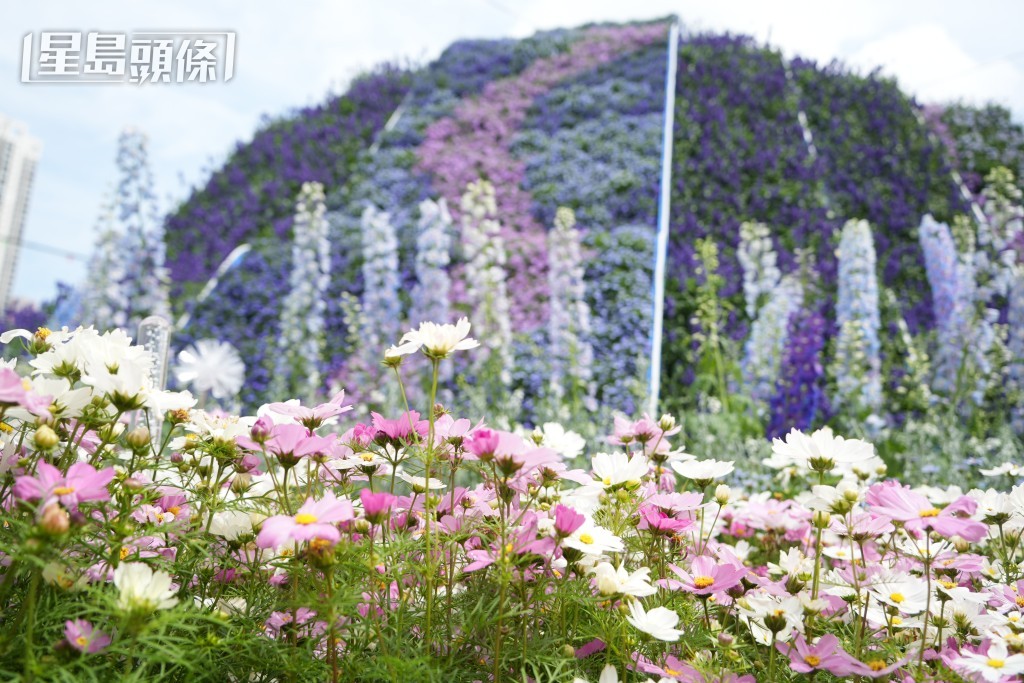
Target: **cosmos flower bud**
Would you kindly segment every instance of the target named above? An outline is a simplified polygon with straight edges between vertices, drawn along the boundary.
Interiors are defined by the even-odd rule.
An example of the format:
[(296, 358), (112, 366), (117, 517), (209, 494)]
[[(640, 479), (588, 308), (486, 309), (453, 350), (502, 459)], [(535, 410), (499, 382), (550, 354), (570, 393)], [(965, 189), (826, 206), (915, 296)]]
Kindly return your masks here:
[(815, 527), (821, 529), (828, 527), (831, 521), (831, 513), (824, 510), (817, 510), (813, 513), (812, 522)]
[(50, 426), (42, 425), (36, 431), (34, 437), (34, 444), (41, 450), (49, 450), (57, 446), (60, 441), (58, 436)]
[(40, 528), (47, 533), (56, 536), (67, 532), (70, 526), (70, 520), (68, 512), (57, 503), (52, 503), (43, 510), (39, 523)]
[(670, 414), (663, 414), (659, 421), (659, 428), (663, 431), (668, 432), (675, 428), (676, 424), (675, 418)]
[(715, 490), (715, 500), (719, 505), (724, 506), (728, 503), (731, 497), (731, 490), (729, 486), (725, 484), (719, 484)]
[(139, 426), (129, 432), (126, 436), (126, 442), (129, 447), (136, 451), (140, 451), (149, 446), (151, 437), (149, 430), (143, 426)]
[(273, 429), (273, 423), (268, 417), (262, 416), (254, 423), (250, 430), (250, 436), (254, 442), (261, 444), (265, 443), (269, 438)]

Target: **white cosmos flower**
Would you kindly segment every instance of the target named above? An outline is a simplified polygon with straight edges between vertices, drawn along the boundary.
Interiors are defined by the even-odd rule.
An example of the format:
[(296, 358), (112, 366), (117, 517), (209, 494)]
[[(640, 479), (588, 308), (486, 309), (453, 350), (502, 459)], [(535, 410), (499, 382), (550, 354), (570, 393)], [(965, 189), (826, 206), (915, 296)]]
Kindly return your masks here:
[(818, 460), (831, 461), (833, 466), (837, 464), (850, 465), (871, 460), (874, 456), (874, 447), (871, 443), (856, 439), (847, 439), (835, 435), (830, 428), (824, 427), (808, 435), (797, 429), (791, 430), (784, 440), (777, 438), (773, 440), (773, 458), (764, 463), (776, 468), (794, 465), (807, 469), (811, 469), (811, 461)]
[(429, 490), (433, 490), (446, 488), (446, 485), (441, 481), (435, 478), (428, 479), (424, 477), (411, 475), (401, 471), (397, 476), (408, 483), (416, 493), (423, 493)]
[(927, 584), (919, 579), (905, 574), (886, 573), (876, 579), (869, 589), (872, 596), (878, 601), (896, 608), (903, 614), (918, 614), (926, 609), (928, 594)]
[(632, 601), (629, 606), (631, 615), (627, 617), (627, 621), (639, 630), (659, 640), (670, 642), (676, 642), (684, 631), (675, 628), (679, 621), (679, 615), (673, 611), (663, 607), (656, 607), (647, 612), (639, 601)]
[(191, 385), (196, 392), (203, 393), (209, 392), (215, 399), (233, 398), (241, 388), (245, 379), (245, 366), (237, 350), (229, 343), (212, 339), (201, 339), (179, 352), (175, 369), (175, 376), (180, 383)]
[(169, 609), (179, 602), (175, 596), (176, 591), (171, 588), (171, 576), (163, 571), (153, 571), (147, 564), (136, 562), (120, 564), (114, 571), (114, 583), (120, 593), (117, 605), (124, 611)]
[(229, 541), (235, 541), (241, 536), (253, 533), (253, 518), (249, 512), (238, 510), (223, 510), (214, 513), (209, 530), (211, 534), (221, 537)]
[(562, 541), (563, 546), (575, 549), (587, 555), (596, 556), (609, 552), (622, 552), (624, 548), (623, 540), (607, 529), (597, 525), (588, 519), (570, 536)]
[(1020, 477), (1024, 472), (1024, 468), (1016, 464), (1009, 462), (1007, 462), (995, 468), (987, 469), (980, 469), (979, 471), (982, 475), (992, 477), (1006, 475), (1013, 477)]
[(980, 674), (985, 681), (993, 682), (1002, 681), (1014, 676), (1024, 673), (1024, 655), (1020, 654), (1009, 655), (1006, 644), (999, 640), (993, 640), (990, 644), (986, 654), (964, 651), (959, 658), (953, 662), (954, 668), (971, 673)]
[(709, 481), (723, 477), (734, 471), (734, 463), (730, 461), (720, 461), (712, 459), (706, 460), (691, 460), (672, 462), (672, 466), (678, 474), (686, 478), (697, 481)]
[[(613, 665), (609, 664), (603, 668), (597, 683), (619, 683), (619, 679), (617, 671)], [(589, 683), (584, 679), (577, 677), (573, 679), (573, 683)]]
[(562, 425), (553, 422), (543, 423), (541, 430), (543, 437), (541, 445), (557, 452), (567, 460), (571, 460), (581, 455), (586, 444), (585, 439), (578, 433), (566, 430)]
[(422, 322), (418, 329), (411, 330), (403, 335), (398, 346), (390, 348), (386, 355), (397, 356), (410, 354), (422, 348), (427, 356), (438, 359), (447, 357), (452, 351), (473, 349), (479, 346), (479, 341), (468, 337), (471, 325), (467, 318), (463, 317), (455, 325), (430, 322)]
[(648, 583), (650, 572), (649, 568), (640, 568), (631, 574), (621, 565), (616, 569), (610, 562), (601, 562), (592, 569), (599, 594), (607, 596), (619, 594), (637, 597), (643, 597), (655, 594), (658, 590)]
[(637, 453), (630, 457), (622, 451), (616, 451), (612, 453), (599, 453), (594, 456), (592, 462), (592, 468), (596, 476), (596, 484), (607, 487), (630, 483), (639, 483), (641, 479), (647, 475), (650, 467), (648, 459), (642, 453)]

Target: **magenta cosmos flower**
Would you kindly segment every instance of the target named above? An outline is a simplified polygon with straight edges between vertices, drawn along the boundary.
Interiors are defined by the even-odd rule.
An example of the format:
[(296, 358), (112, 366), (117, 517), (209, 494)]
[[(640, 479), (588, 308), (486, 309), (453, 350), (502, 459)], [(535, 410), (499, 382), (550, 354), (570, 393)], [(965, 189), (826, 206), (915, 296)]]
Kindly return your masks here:
[(957, 514), (972, 515), (978, 504), (968, 496), (963, 496), (941, 510), (937, 508), (924, 496), (892, 480), (874, 485), (868, 489), (865, 500), (871, 507), (871, 513), (896, 521), (902, 522), (905, 528), (911, 531), (920, 530), (933, 530), (944, 537), (959, 536), (970, 542), (975, 542), (985, 537), (988, 529), (985, 524), (961, 516)]
[[(296, 424), (281, 424), (273, 427), (268, 437), (262, 443), (262, 448), (269, 454), (276, 456), (281, 463), (293, 465), (302, 457), (322, 453), (329, 453), (335, 445), (334, 439), (311, 434), (306, 427)], [(261, 444), (247, 437), (241, 436), (236, 439), (239, 445), (252, 450), (261, 450)]]
[(41, 461), (37, 467), (36, 476), (22, 476), (17, 479), (13, 490), (15, 497), (29, 501), (39, 500), (50, 501), (55, 500), (69, 510), (75, 510), (81, 502), (110, 500), (107, 486), (113, 478), (115, 473), (113, 467), (98, 471), (87, 463), (75, 463), (70, 467), (65, 477), (57, 467)]
[(835, 676), (844, 677), (862, 673), (864, 666), (841, 648), (837, 637), (831, 633), (820, 638), (813, 646), (807, 643), (803, 635), (798, 635), (792, 644), (776, 643), (777, 650), (790, 657), (790, 665), (793, 670), (800, 673), (809, 673), (820, 670), (827, 671)]
[(315, 502), (310, 496), (294, 515), (276, 515), (264, 521), (257, 539), (257, 545), (262, 548), (277, 548), (290, 541), (302, 542), (319, 539), (334, 543), (340, 540), (340, 532), (337, 527), (337, 523), (353, 519), (354, 511), (351, 503), (347, 500), (339, 500), (331, 493), (327, 493), (323, 499)]
[(554, 527), (557, 535), (562, 538), (569, 537), (582, 526), (585, 521), (586, 517), (574, 509), (559, 503), (554, 509)]
[(73, 621), (69, 620), (65, 622), (65, 638), (69, 645), (80, 652), (87, 654), (92, 654), (102, 651), (112, 642), (110, 636), (94, 628), (90, 622), (81, 619), (77, 619)]
[(388, 514), (397, 500), (397, 497), (387, 492), (381, 492), (375, 493), (367, 489), (360, 490), (360, 497), (366, 519), (372, 524), (379, 524), (387, 518)]
[(739, 584), (748, 571), (745, 567), (740, 567), (729, 564), (718, 564), (711, 558), (707, 556), (698, 556), (692, 563), (689, 573), (674, 565), (669, 566), (682, 580), (682, 588), (687, 591), (699, 595), (708, 595), (725, 591)]

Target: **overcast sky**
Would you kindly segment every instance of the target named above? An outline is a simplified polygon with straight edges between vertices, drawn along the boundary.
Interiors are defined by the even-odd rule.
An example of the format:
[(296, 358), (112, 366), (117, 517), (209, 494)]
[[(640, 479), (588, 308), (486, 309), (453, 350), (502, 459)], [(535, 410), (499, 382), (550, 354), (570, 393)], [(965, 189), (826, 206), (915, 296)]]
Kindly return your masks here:
[[(168, 209), (225, 156), (237, 139), (250, 139), (263, 113), (275, 115), (323, 100), (328, 92), (342, 90), (351, 76), (378, 62), (402, 57), (420, 62), (435, 58), (450, 42), (462, 38), (523, 37), (538, 30), (602, 20), (624, 21), (678, 14), (688, 29), (743, 32), (782, 49), (787, 56), (799, 55), (826, 62), (836, 58), (867, 71), (879, 65), (922, 101), (995, 101), (1010, 106), (1018, 120), (1024, 119), (1024, 51), (1019, 38), (1024, 22), (1024, 1), (813, 1), (557, 0), (394, 0), (390, 2), (298, 1), (286, 4), (268, 1), (186, 0), (170, 3), (49, 1), (42, 3), (0, 0), (0, 106), (0, 113), (23, 122), (45, 144), (23, 239), (88, 256), (94, 240), (94, 227), (104, 193), (113, 185), (117, 134), (130, 124), (148, 132), (161, 209)], [(61, 29), (77, 31), (237, 31), (236, 75), (229, 84), (147, 86), (27, 85), (19, 83), (22, 39), (25, 33)], [(23, 248), (13, 295), (38, 301), (54, 296), (57, 281), (79, 282), (84, 273), (84, 260)]]

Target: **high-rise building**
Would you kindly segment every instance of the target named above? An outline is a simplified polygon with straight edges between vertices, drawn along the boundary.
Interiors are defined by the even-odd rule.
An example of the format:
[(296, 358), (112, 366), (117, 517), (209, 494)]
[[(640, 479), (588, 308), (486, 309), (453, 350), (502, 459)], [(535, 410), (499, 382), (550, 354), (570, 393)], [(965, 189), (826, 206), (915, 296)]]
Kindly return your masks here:
[(29, 135), (24, 125), (0, 115), (0, 311), (5, 310), (13, 284), (19, 249), (27, 213), (29, 198), (37, 164), (41, 150), (41, 142)]

